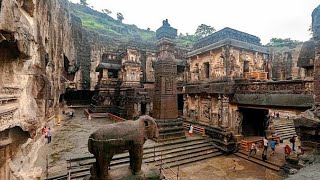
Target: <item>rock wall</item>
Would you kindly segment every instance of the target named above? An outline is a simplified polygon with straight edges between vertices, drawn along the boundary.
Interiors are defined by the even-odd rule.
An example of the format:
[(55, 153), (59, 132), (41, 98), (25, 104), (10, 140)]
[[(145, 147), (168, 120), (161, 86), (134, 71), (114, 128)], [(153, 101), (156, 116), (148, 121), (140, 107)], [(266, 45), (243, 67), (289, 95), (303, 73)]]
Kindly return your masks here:
[[(0, 0), (0, 153), (1, 157), (0, 168), (0, 179), (33, 179), (34, 177), (29, 176), (25, 168), (30, 167), (36, 156), (36, 152), (43, 142), (40, 131), (41, 127), (47, 122), (49, 118), (59, 113), (59, 98), (72, 83), (77, 85), (77, 90), (86, 90), (93, 89), (95, 80), (95, 64), (99, 63), (103, 52), (107, 49), (117, 45), (118, 44), (109, 38), (86, 30), (82, 28), (81, 20), (70, 13), (68, 0)], [(20, 138), (15, 137), (16, 132), (21, 134)]]
[(295, 126), (297, 133), (300, 138), (302, 146), (306, 149), (310, 149), (310, 151), (315, 150), (320, 150), (320, 93), (320, 5), (312, 12), (312, 21), (313, 39), (315, 42), (315, 52), (314, 67), (313, 65), (314, 71), (313, 75), (314, 83), (314, 107), (311, 109), (305, 112), (300, 116), (294, 120)]

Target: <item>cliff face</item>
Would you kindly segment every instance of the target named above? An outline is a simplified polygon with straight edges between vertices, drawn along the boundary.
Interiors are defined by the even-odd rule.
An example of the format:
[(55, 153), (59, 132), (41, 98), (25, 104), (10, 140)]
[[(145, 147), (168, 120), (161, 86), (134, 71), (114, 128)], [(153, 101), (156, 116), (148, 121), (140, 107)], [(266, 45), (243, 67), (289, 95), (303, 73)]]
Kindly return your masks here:
[[(320, 150), (320, 6), (314, 10), (312, 14), (312, 27), (313, 31), (314, 49), (310, 50), (310, 51), (315, 53), (314, 57), (313, 67), (314, 91), (314, 99), (315, 103), (313, 108), (305, 112), (299, 117), (294, 120), (296, 130), (301, 140), (301, 144), (304, 148), (308, 148), (312, 150)], [(307, 64), (309, 63), (304, 63)]]
[(117, 44), (107, 37), (100, 37), (97, 34), (83, 30), (80, 19), (72, 15), (69, 10), (69, 4), (67, 0), (0, 0), (0, 158), (0, 179), (12, 179), (29, 177), (23, 167), (32, 164), (36, 157), (36, 152), (41, 142), (40, 128), (45, 124), (48, 118), (58, 113), (59, 101), (60, 96), (71, 83), (76, 83), (79, 90), (86, 89), (90, 89), (90, 74), (92, 74), (92, 66), (106, 48)]

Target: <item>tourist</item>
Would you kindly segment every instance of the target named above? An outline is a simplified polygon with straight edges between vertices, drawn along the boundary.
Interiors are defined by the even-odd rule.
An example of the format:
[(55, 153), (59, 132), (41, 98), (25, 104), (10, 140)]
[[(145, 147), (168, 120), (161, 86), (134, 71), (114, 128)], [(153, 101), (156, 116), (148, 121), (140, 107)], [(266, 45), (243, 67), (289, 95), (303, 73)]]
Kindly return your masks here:
[(290, 149), (289, 145), (286, 145), (284, 149), (285, 153), (285, 159), (289, 158), (287, 157), (290, 156), (291, 152), (291, 147)]
[(295, 151), (295, 147), (296, 137), (295, 135), (291, 137), (293, 138), (290, 139), (290, 143), (292, 143), (292, 151)]
[(270, 147), (272, 151), (270, 155), (271, 156), (273, 156), (275, 151), (276, 142), (273, 138), (270, 142)]
[(51, 128), (49, 127), (47, 131), (48, 144), (51, 142), (52, 136)]
[(42, 135), (45, 135), (46, 138), (46, 134), (47, 130), (46, 126), (44, 126), (41, 131), (42, 131)]
[(298, 146), (297, 154), (298, 158), (299, 156), (304, 154), (304, 152), (302, 148), (300, 147), (302, 146)]
[(248, 157), (249, 159), (253, 151), (255, 156), (257, 151), (257, 147), (255, 143), (255, 142), (251, 144), (250, 151)]
[(264, 147), (263, 151), (263, 155), (265, 153), (266, 154), (267, 153), (268, 145), (268, 141), (266, 135), (263, 140)]
[(189, 135), (192, 136), (193, 132), (193, 125), (190, 124), (189, 131)]
[(74, 117), (74, 113), (71, 109), (71, 111), (69, 111), (69, 119), (72, 119)]
[(235, 173), (236, 169), (236, 162), (234, 158), (233, 160), (233, 170)]

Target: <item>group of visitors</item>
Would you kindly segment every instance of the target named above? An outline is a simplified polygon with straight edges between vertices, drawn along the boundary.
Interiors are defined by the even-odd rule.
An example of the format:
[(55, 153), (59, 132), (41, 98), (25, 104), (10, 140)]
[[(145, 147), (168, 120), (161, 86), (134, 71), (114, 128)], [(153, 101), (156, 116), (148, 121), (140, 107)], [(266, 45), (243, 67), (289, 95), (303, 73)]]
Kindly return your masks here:
[(50, 126), (48, 129), (45, 125), (42, 129), (42, 135), (46, 136), (44, 137), (48, 139), (47, 140), (48, 144), (51, 143), (52, 138), (52, 134)]
[[(271, 151), (270, 156), (274, 156), (277, 142), (275, 139), (270, 139), (272, 140), (268, 141), (267, 137), (264, 137), (263, 142), (263, 146), (262, 159), (263, 161), (267, 160), (267, 151), (269, 146), (270, 146), (272, 153)], [(295, 153), (295, 147), (296, 137), (295, 135), (290, 138), (290, 143), (292, 144), (292, 148), (291, 149), (289, 145), (286, 145), (284, 148), (285, 155), (285, 159), (287, 159), (289, 155), (290, 157), (291, 151), (294, 151)], [(259, 150), (256, 143), (252, 143), (250, 149), (248, 156), (249, 159), (251, 155), (256, 155), (257, 151), (259, 151)], [(296, 153), (298, 157), (304, 153), (302, 148), (299, 145)]]

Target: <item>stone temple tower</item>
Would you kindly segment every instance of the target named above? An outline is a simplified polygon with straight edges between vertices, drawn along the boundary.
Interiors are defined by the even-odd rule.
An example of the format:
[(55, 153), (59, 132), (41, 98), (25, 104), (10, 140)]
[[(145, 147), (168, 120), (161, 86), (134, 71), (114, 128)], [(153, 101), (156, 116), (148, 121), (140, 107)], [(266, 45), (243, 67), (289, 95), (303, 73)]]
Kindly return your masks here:
[(176, 80), (177, 68), (174, 55), (174, 42), (171, 40), (177, 36), (177, 30), (169, 26), (168, 20), (163, 20), (163, 26), (156, 31), (156, 35), (159, 40), (158, 44), (159, 52), (158, 58), (155, 64), (155, 88), (154, 107), (153, 112), (154, 118), (159, 119), (176, 119), (178, 116), (177, 101), (176, 84)]
[(155, 64), (155, 93), (153, 105), (153, 115), (157, 122), (158, 126), (160, 129), (160, 140), (165, 140), (184, 137), (183, 126), (183, 121), (180, 119), (176, 119), (178, 118), (177, 91), (176, 83), (177, 67), (175, 58), (174, 53), (175, 45), (173, 40), (177, 35), (177, 29), (172, 28), (168, 22), (168, 20), (164, 20), (162, 25), (156, 32), (156, 36), (158, 40), (158, 44), (159, 51), (158, 58)]

